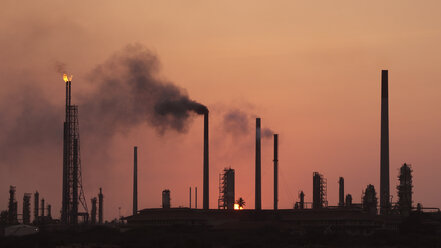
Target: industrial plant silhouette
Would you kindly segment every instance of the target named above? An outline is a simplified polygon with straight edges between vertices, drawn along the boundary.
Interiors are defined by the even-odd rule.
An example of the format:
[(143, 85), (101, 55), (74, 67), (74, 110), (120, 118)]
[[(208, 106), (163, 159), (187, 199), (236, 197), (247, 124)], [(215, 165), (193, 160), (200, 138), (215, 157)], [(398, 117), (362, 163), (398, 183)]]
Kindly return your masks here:
[[(162, 103), (159, 113), (166, 114), (177, 108), (183, 108), (203, 116), (203, 169), (202, 208), (197, 207), (198, 188), (189, 188), (189, 207), (174, 207), (171, 200), (173, 192), (168, 189), (162, 191), (162, 208), (138, 209), (138, 147), (134, 145), (133, 172), (133, 208), (132, 215), (123, 217), (117, 222), (106, 222), (103, 218), (104, 197), (101, 187), (97, 196), (90, 199), (91, 207), (89, 211), (83, 189), (80, 151), (79, 108), (71, 103), (71, 77), (64, 75), (66, 94), (63, 144), (62, 198), (61, 219), (53, 219), (51, 205), (46, 203), (37, 190), (34, 194), (34, 213), (31, 221), (31, 193), (25, 193), (23, 197), (23, 213), (18, 213), (16, 191), (15, 186), (10, 186), (8, 209), (1, 212), (0, 224), (1, 230), (0, 247), (30, 246), (51, 247), (76, 244), (94, 244), (139, 247), (146, 246), (157, 247), (174, 246), (183, 247), (226, 246), (301, 247), (309, 244), (350, 245), (360, 241), (367, 245), (378, 246), (390, 244), (423, 245), (441, 246), (441, 213), (439, 208), (424, 207), (421, 203), (415, 204), (412, 199), (412, 166), (404, 162), (399, 171), (398, 180), (390, 182), (389, 153), (389, 117), (388, 70), (381, 70), (381, 130), (380, 185), (377, 189), (373, 184), (368, 184), (363, 192), (361, 202), (356, 202), (350, 194), (345, 194), (345, 180), (342, 176), (338, 180), (339, 185), (338, 206), (328, 206), (327, 191), (327, 179), (319, 172), (312, 172), (312, 202), (306, 202), (304, 192), (300, 191), (298, 200), (292, 209), (280, 209), (278, 205), (279, 198), (278, 174), (279, 166), (279, 134), (273, 134), (274, 146), (273, 171), (274, 175), (273, 194), (273, 209), (262, 209), (261, 158), (261, 118), (256, 118), (255, 151), (255, 209), (247, 209), (245, 200), (235, 194), (235, 168), (226, 168), (219, 174), (219, 185), (218, 206), (209, 206), (209, 110), (199, 103), (184, 101), (181, 107), (179, 101)], [(391, 184), (397, 185), (398, 201), (392, 202), (390, 193)], [(424, 236), (424, 242), (418, 239)]]

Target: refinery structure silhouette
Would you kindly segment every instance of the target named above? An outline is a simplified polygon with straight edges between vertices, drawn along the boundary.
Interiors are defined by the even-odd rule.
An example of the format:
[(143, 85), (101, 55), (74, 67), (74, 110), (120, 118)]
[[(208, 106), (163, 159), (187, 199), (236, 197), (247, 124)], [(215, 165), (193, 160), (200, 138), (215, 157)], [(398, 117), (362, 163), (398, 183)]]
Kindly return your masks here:
[[(439, 221), (441, 214), (438, 208), (425, 208), (420, 204), (415, 205), (412, 200), (412, 166), (405, 163), (400, 169), (397, 186), (398, 202), (391, 202), (390, 197), (388, 80), (388, 70), (381, 70), (381, 138), (380, 161), (380, 186), (378, 191), (373, 184), (368, 184), (363, 192), (361, 202), (353, 202), (352, 194), (345, 194), (344, 177), (339, 178), (338, 206), (329, 206), (327, 196), (327, 179), (320, 172), (313, 172), (313, 185), (312, 202), (306, 202), (304, 192), (300, 191), (298, 200), (292, 209), (279, 209), (278, 204), (279, 199), (278, 194), (279, 153), (278, 134), (274, 134), (273, 167), (274, 179), (273, 192), (273, 209), (262, 209), (261, 185), (261, 118), (256, 118), (255, 149), (255, 209), (242, 209), (245, 204), (242, 198), (236, 200), (235, 187), (235, 169), (226, 167), (219, 175), (219, 194), (217, 210), (209, 208), (209, 113), (205, 106), (199, 104), (194, 111), (203, 116), (203, 176), (202, 209), (197, 207), (197, 187), (194, 188), (194, 195), (189, 188), (189, 207), (172, 207), (172, 192), (165, 188), (162, 193), (162, 208), (138, 209), (138, 147), (134, 146), (133, 189), (133, 208), (132, 215), (121, 218), (122, 223), (130, 227), (149, 226), (167, 226), (176, 225), (232, 228), (239, 226), (246, 228), (253, 228), (273, 223), (293, 226), (307, 230), (325, 230), (331, 226), (336, 230), (346, 233), (368, 233), (380, 230), (397, 231), (402, 223), (414, 213), (436, 215)], [(2, 226), (15, 225), (19, 223), (40, 225), (56, 224), (62, 226), (78, 226), (78, 224), (95, 225), (104, 223), (103, 214), (103, 193), (100, 187), (98, 197), (91, 197), (91, 211), (88, 210), (82, 184), (80, 150), (78, 106), (71, 104), (71, 79), (65, 74), (66, 96), (63, 147), (62, 201), (61, 220), (52, 219), (51, 205), (45, 203), (44, 199), (40, 199), (39, 191), (34, 193), (34, 217), (31, 223), (31, 193), (25, 193), (23, 197), (23, 211), (20, 215), (17, 210), (17, 199), (14, 186), (10, 186), (8, 210), (1, 212), (0, 222)], [(194, 208), (191, 203), (194, 196)], [(82, 212), (77, 208), (82, 207)]]

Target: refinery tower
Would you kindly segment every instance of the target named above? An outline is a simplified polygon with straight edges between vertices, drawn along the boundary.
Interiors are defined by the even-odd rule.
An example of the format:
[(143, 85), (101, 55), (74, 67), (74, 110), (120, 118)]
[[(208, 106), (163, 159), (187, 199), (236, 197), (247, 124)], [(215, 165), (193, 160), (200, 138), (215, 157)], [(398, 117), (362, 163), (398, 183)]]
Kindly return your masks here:
[[(61, 222), (65, 224), (78, 224), (78, 216), (82, 216), (84, 221), (88, 221), (88, 211), (82, 186), (80, 150), (79, 121), (78, 123), (78, 105), (71, 105), (71, 84), (72, 76), (64, 74), (63, 79), (66, 85), (66, 99), (63, 144), (63, 168), (62, 191), (62, 199)], [(84, 211), (85, 212), (79, 212), (78, 207), (80, 203)]]

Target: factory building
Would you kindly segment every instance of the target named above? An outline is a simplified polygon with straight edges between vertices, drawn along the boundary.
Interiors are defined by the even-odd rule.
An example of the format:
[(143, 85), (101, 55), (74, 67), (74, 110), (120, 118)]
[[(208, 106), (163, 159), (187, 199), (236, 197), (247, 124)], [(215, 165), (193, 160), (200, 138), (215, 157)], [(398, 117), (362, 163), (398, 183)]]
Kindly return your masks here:
[(377, 206), (378, 202), (376, 193), (375, 188), (372, 184), (370, 184), (365, 188), (367, 189), (363, 192), (362, 201), (363, 210), (372, 215), (376, 215), (377, 213)]
[(316, 209), (322, 208), (327, 206), (327, 182), (323, 175), (317, 172), (313, 172), (313, 201), (312, 206), (315, 210)]
[(401, 215), (408, 216), (410, 213), (412, 209), (412, 187), (413, 189), (412, 180), (412, 171), (411, 166), (405, 163), (400, 167), (400, 172), (398, 177), (399, 181), (399, 185), (397, 187), (398, 198), (398, 202), (397, 204)]
[(23, 224), (30, 224), (31, 214), (30, 208), (31, 194), (29, 193), (25, 193), (23, 197)]

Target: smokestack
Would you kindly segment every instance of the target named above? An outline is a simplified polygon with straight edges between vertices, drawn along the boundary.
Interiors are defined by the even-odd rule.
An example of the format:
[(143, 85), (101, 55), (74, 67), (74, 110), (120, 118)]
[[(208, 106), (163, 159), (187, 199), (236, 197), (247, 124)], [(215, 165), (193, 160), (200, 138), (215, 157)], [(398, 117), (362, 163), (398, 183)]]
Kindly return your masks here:
[(8, 208), (8, 212), (9, 224), (16, 224), (17, 222), (17, 203), (15, 199), (16, 187), (11, 185), (9, 193), (10, 193)]
[(209, 207), (209, 142), (208, 138), (209, 134), (209, 128), (208, 123), (209, 125), (209, 120), (208, 109), (204, 114), (204, 155), (203, 159), (204, 164), (203, 171), (203, 209), (208, 211)]
[(389, 131), (388, 108), (388, 70), (382, 70), (381, 79), (382, 83), (381, 90), (381, 136), (380, 169), (380, 214), (387, 214), (390, 205), (389, 200), (390, 195), (389, 176)]
[(51, 206), (49, 203), (47, 206), (47, 215), (49, 219), (52, 219), (51, 214)]
[(134, 149), (134, 169), (133, 194), (133, 215), (135, 215), (137, 214), (138, 204), (138, 200), (137, 183), (137, 146), (135, 146)]
[(39, 194), (37, 190), (34, 195), (34, 222), (37, 223), (38, 223), (39, 209)]
[(99, 224), (103, 224), (103, 199), (102, 188), (100, 188), (100, 192), (98, 196), (99, 201), (98, 218), (98, 222)]
[(69, 165), (71, 145), (70, 138), (71, 138), (70, 127), (71, 120), (70, 116), (71, 98), (71, 82), (67, 78), (67, 74), (65, 79), (66, 87), (66, 93), (65, 120), (64, 125), (63, 148), (63, 163), (62, 194), (62, 205), (61, 218), (61, 222), (67, 224), (69, 221), (70, 216), (69, 215), (70, 194), (69, 181)]
[(256, 142), (255, 173), (255, 209), (257, 210), (261, 210), (261, 120), (260, 118), (256, 118)]
[(197, 205), (198, 201), (197, 203), (197, 187), (195, 187), (195, 208), (197, 209), (198, 208)]
[(166, 189), (164, 191), (163, 189), (162, 196), (162, 208), (167, 209), (169, 209), (171, 207), (171, 203), (170, 190)]
[(96, 224), (97, 203), (97, 198), (95, 197), (91, 199), (92, 206), (91, 213), (91, 224)]
[(45, 215), (45, 201), (43, 197), (41, 200), (41, 217), (44, 217)]
[(191, 197), (192, 199), (191, 194), (191, 187), (189, 187), (189, 208), (191, 209), (192, 204), (191, 203)]
[(300, 201), (300, 209), (304, 209), (305, 206), (304, 201), (304, 197), (305, 195), (303, 191), (301, 191), (299, 195)]
[(345, 206), (344, 205), (344, 179), (345, 178), (341, 177), (339, 179), (339, 204), (337, 204), (341, 207)]
[(274, 175), (274, 210), (277, 210), (278, 208), (278, 134), (274, 134)]

